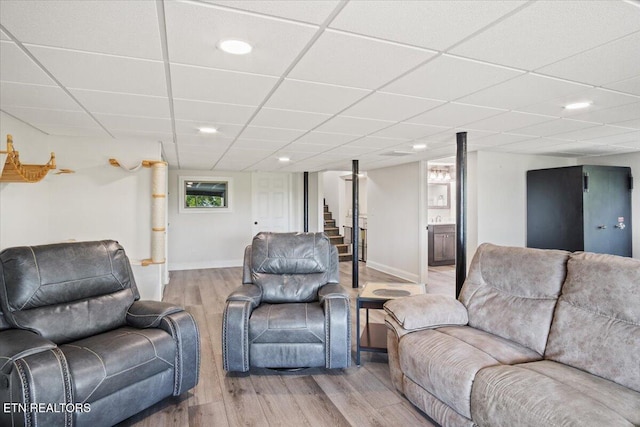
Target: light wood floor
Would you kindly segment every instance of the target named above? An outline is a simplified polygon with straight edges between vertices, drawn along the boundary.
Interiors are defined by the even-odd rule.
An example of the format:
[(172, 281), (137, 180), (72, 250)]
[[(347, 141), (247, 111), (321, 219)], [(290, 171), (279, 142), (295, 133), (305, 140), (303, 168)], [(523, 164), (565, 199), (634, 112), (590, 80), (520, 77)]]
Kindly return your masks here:
[[(351, 292), (352, 319), (353, 323), (352, 344), (353, 366), (347, 369), (333, 370), (315, 368), (292, 372), (282, 372), (264, 369), (252, 369), (249, 374), (228, 374), (222, 369), (221, 340), (222, 313), (227, 295), (241, 283), (241, 268), (204, 269), (172, 272), (170, 284), (165, 289), (164, 300), (184, 306), (195, 318), (199, 325), (201, 338), (201, 362), (200, 381), (196, 388), (178, 397), (166, 399), (143, 412), (123, 422), (120, 426), (152, 427), (169, 426), (207, 427), (216, 426), (436, 426), (433, 422), (395, 390), (390, 381), (386, 354), (361, 352), (362, 367), (355, 366), (355, 301), (358, 289), (352, 289), (351, 262), (342, 262), (341, 267), (341, 284)], [(455, 294), (455, 271), (453, 267), (429, 268), (428, 292)], [(360, 262), (359, 279), (361, 286), (368, 281), (398, 282), (396, 278), (368, 268)], [(378, 310), (371, 310), (371, 321), (382, 322), (383, 314)]]

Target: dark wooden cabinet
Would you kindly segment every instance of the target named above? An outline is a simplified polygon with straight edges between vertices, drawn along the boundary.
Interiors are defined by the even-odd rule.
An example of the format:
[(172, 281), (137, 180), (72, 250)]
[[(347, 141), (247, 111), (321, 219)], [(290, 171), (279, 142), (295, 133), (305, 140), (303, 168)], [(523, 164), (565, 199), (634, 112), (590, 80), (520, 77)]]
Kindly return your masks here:
[(449, 224), (440, 225), (436, 224), (431, 224), (428, 228), (429, 248), (428, 265), (432, 266), (447, 265), (451, 265), (455, 264), (456, 247), (455, 230), (455, 224)]
[(630, 167), (594, 166), (579, 166), (527, 171), (527, 247), (605, 253), (632, 257), (631, 192), (633, 185)]

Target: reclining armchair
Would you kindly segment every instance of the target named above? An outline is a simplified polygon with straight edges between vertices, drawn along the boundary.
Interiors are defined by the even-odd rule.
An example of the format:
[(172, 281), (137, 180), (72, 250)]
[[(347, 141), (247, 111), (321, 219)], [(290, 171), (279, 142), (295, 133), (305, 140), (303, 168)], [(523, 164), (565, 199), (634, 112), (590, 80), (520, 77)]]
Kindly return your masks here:
[(245, 250), (243, 273), (243, 284), (228, 297), (224, 311), (222, 336), (223, 354), (223, 366), (226, 371), (247, 372), (252, 367), (275, 368), (324, 367), (329, 368), (346, 368), (351, 364), (350, 337), (350, 307), (348, 293), (339, 283), (338, 257), (336, 248), (323, 233), (259, 233)]
[(190, 314), (171, 304), (152, 301), (138, 301), (139, 295), (128, 259), (122, 247), (113, 240), (10, 248), (0, 252), (0, 419), (1, 426), (111, 426), (169, 396), (179, 395), (197, 385), (199, 373), (199, 338), (196, 324)]

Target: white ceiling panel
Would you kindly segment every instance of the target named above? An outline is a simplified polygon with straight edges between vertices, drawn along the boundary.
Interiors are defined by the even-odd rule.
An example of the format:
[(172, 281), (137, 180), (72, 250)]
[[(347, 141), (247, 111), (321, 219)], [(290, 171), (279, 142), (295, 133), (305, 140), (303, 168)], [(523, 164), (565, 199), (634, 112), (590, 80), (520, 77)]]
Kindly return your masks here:
[(580, 143), (576, 142), (568, 142), (561, 144), (552, 146), (545, 150), (545, 154), (558, 153), (569, 154), (575, 156), (582, 156), (601, 155), (605, 153), (613, 154), (619, 151), (623, 151), (623, 148), (619, 147), (594, 144), (592, 144), (585, 142)]
[(177, 65), (171, 65), (171, 72), (173, 95), (176, 98), (245, 105), (259, 105), (276, 83), (276, 78), (262, 75), (234, 72), (197, 67)]
[(443, 50), (458, 42), (523, 4), (521, 1), (480, 1), (476, 2), (460, 1), (378, 1), (374, 2), (358, 1), (349, 2), (343, 10), (332, 23), (330, 27), (431, 49)]
[[(635, 103), (640, 101), (639, 97), (600, 88), (596, 88), (584, 87), (582, 90), (538, 103), (534, 103), (530, 105), (519, 107), (519, 110), (533, 113), (575, 118), (592, 112), (619, 106)], [(589, 102), (591, 104), (587, 110), (582, 109), (568, 110), (563, 107), (569, 104), (578, 102)]]
[(149, 132), (172, 133), (171, 120), (167, 118), (157, 118), (143, 117), (127, 116), (103, 114), (94, 114), (97, 120), (105, 126), (108, 130), (113, 131), (119, 130), (122, 131)]
[(585, 86), (568, 82), (536, 75), (532, 74), (527, 74), (515, 78), (459, 99), (460, 102), (477, 105), (508, 109), (517, 109), (521, 107), (554, 99), (576, 93), (584, 90)]
[(638, 32), (552, 64), (536, 71), (540, 73), (598, 86), (634, 77), (640, 76), (640, 23)]
[(553, 138), (577, 141), (585, 141), (592, 139), (634, 132), (632, 129), (618, 127), (614, 126), (600, 125), (570, 132), (556, 134)]
[(617, 123), (640, 118), (640, 102), (635, 103), (622, 106), (594, 111), (586, 111), (580, 114), (573, 115), (573, 118), (601, 123)]
[(385, 138), (379, 137), (367, 136), (345, 144), (347, 146), (353, 146), (364, 147), (372, 149), (379, 149), (397, 146), (400, 144), (404, 144), (410, 148), (412, 144), (408, 144), (406, 140), (393, 138)]
[(409, 140), (422, 138), (445, 131), (446, 127), (431, 126), (405, 123), (400, 123), (375, 133), (373, 136), (382, 137), (406, 139)]
[(640, 96), (640, 76), (618, 82), (617, 82), (604, 85), (604, 87)]
[[(75, 127), (51, 124), (45, 124), (35, 127), (51, 135), (82, 137), (88, 137), (109, 138), (112, 137), (97, 124), (91, 127)], [(64, 164), (64, 159), (57, 158), (57, 162), (60, 166)]]
[(47, 109), (52, 109), (76, 111), (81, 111), (81, 107), (58, 86), (48, 86), (34, 85), (6, 82), (0, 82), (0, 107), (12, 106)]
[[(181, 2), (165, 2), (165, 10), (169, 55), (170, 61), (177, 63), (272, 75), (279, 75), (283, 73), (317, 31), (317, 26), (287, 22), (281, 20), (213, 7), (209, 5)], [(217, 43), (226, 39), (239, 39), (252, 45), (253, 49), (250, 55), (235, 55), (224, 52), (216, 47)]]
[(173, 137), (172, 133), (164, 131), (154, 131), (156, 130), (148, 131), (126, 130), (113, 130), (109, 129), (110, 133), (116, 138), (134, 141), (172, 141)]
[(278, 88), (266, 103), (264, 107), (295, 110), (331, 114), (335, 114), (349, 106), (367, 94), (370, 91), (359, 89), (287, 79)]
[(318, 127), (316, 130), (322, 132), (338, 133), (355, 135), (360, 136), (366, 135), (390, 126), (395, 123), (390, 121), (373, 120), (340, 115), (335, 117)]
[(91, 118), (88, 114), (83, 111), (71, 111), (33, 108), (15, 107), (5, 107), (3, 110), (18, 118), (39, 128), (44, 125), (53, 125), (69, 127), (81, 127), (92, 128), (98, 126), (95, 120)]
[(548, 1), (532, 2), (525, 8), (452, 49), (452, 53), (497, 64), (505, 65), (527, 70), (534, 70), (585, 50), (590, 49), (631, 33), (638, 31), (638, 8), (622, 1), (617, 2), (597, 0), (583, 0), (581, 1)]
[(450, 101), (518, 76), (523, 73), (515, 70), (442, 54), (437, 58), (384, 87), (384, 91), (389, 92)]
[(206, 158), (196, 153), (186, 153), (179, 155), (181, 169), (206, 170), (208, 170), (212, 168), (218, 159), (214, 158)]
[(268, 108), (262, 108), (256, 115), (251, 122), (252, 125), (259, 126), (267, 126), (292, 129), (307, 130), (313, 129), (321, 123), (332, 117), (330, 114), (325, 114)]
[(37, 0), (25, 1), (2, 0), (2, 13), (0, 17), (0, 23), (22, 42), (50, 46), (151, 59), (162, 59), (160, 36), (155, 1), (69, 1)]
[(581, 121), (563, 118), (560, 118), (529, 126), (516, 129), (515, 132), (523, 134), (538, 136), (552, 136), (557, 134), (569, 132), (588, 128), (598, 126), (597, 123)]
[(87, 53), (54, 48), (47, 48), (29, 45), (26, 48), (50, 71), (55, 78), (68, 88), (85, 89), (158, 96), (167, 96), (166, 82), (164, 68), (162, 62), (121, 57), (110, 55)]
[(509, 131), (553, 120), (555, 119), (550, 116), (537, 115), (510, 111), (475, 122), (467, 124), (464, 126), (477, 130), (482, 130), (496, 132)]
[(319, 38), (289, 74), (291, 78), (369, 89), (377, 88), (428, 59), (433, 56), (435, 52), (375, 40), (355, 35), (327, 30)]
[(255, 161), (265, 159), (263, 158), (272, 156), (274, 150), (268, 149), (262, 149), (248, 148), (244, 147), (242, 148), (232, 148), (228, 150), (225, 154), (223, 158), (227, 160), (246, 160)]
[(484, 119), (493, 116), (504, 113), (504, 110), (457, 103), (447, 103), (439, 107), (426, 112), (410, 119), (406, 122), (413, 123), (452, 127), (459, 126)]
[(404, 120), (443, 104), (443, 101), (379, 92), (375, 92), (348, 109), (343, 114), (356, 117), (370, 118), (393, 121), (395, 122)]
[(0, 31), (0, 40), (5, 40), (9, 41), (11, 40), (1, 29)]
[(223, 137), (216, 135), (192, 134), (187, 134), (181, 133), (177, 135), (177, 139), (180, 146), (201, 147), (203, 151), (222, 151), (226, 150), (235, 138)]
[(295, 143), (304, 144), (312, 144), (327, 145), (334, 146), (341, 145), (347, 142), (352, 141), (357, 138), (353, 135), (347, 134), (342, 134), (321, 132), (311, 131), (298, 139)]
[(290, 144), (286, 147), (287, 151), (294, 153), (306, 153), (313, 154), (322, 153), (331, 149), (335, 147), (331, 145), (311, 144), (305, 143), (301, 143), (296, 141)]
[(46, 73), (14, 43), (2, 41), (0, 44), (0, 81), (16, 82), (21, 83), (49, 85), (56, 85)]
[(358, 156), (370, 153), (373, 151), (377, 151), (379, 149), (374, 149), (366, 147), (358, 146), (345, 145), (336, 147), (325, 153), (329, 155), (341, 156), (339, 157), (346, 156)]
[(205, 140), (226, 139), (233, 139), (239, 134), (243, 127), (242, 125), (226, 124), (219, 124), (216, 128), (218, 133), (212, 134), (201, 134), (198, 129), (203, 126), (210, 126), (210, 123), (204, 122), (179, 120), (175, 120), (176, 133), (183, 135), (191, 135)]
[(243, 130), (241, 138), (250, 139), (276, 141), (287, 143), (290, 142), (304, 134), (304, 131), (300, 130), (290, 129), (272, 128), (253, 126), (249, 126)]
[(339, 1), (333, 0), (314, 1), (302, 0), (259, 0), (227, 1), (221, 1), (203, 0), (209, 3), (216, 4), (222, 6), (273, 16), (285, 18), (293, 20), (319, 24), (323, 22), (335, 8), (339, 3)]
[(533, 138), (529, 135), (514, 134), (504, 133), (500, 133), (498, 134), (494, 134), (472, 140), (473, 143), (482, 146), (491, 146), (491, 147), (504, 145), (511, 144), (518, 142), (527, 141)]
[[(529, 139), (492, 147), (491, 148), (492, 151), (499, 151), (520, 153), (526, 151), (537, 151), (541, 152), (549, 149), (549, 147), (555, 146), (566, 143), (566, 141), (549, 138), (536, 138), (532, 139)], [(479, 144), (482, 140), (478, 140)]]
[(70, 91), (77, 100), (92, 113), (99, 113), (121, 115), (127, 115), (145, 117), (170, 118), (169, 105), (168, 97), (157, 97), (120, 93), (72, 89)]
[(608, 145), (633, 146), (631, 145), (635, 142), (640, 142), (640, 131), (633, 131), (628, 133), (605, 136), (597, 138), (589, 139), (589, 143)]
[(638, 129), (640, 129), (640, 117), (635, 119), (626, 121), (618, 122), (616, 124), (617, 126), (633, 128)]
[(179, 120), (186, 120), (204, 122), (213, 125), (217, 123), (243, 124), (249, 119), (256, 109), (256, 106), (250, 106), (238, 105), (210, 102), (181, 99), (174, 99), (174, 110), (175, 118)]
[[(497, 134), (494, 132), (461, 128), (455, 128), (453, 129), (449, 129), (437, 134), (429, 136), (423, 140), (429, 144), (436, 143), (442, 143), (449, 144), (455, 147), (457, 140), (457, 133), (462, 132), (467, 132), (467, 142), (470, 144), (479, 139)], [(419, 143), (424, 141), (415, 141)]]

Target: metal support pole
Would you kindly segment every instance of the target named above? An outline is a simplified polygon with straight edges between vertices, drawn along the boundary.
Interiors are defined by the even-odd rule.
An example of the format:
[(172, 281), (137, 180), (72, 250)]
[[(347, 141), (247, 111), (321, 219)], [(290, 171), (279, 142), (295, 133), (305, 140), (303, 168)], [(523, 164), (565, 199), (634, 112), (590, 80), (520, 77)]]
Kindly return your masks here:
[(309, 173), (305, 171), (303, 174), (303, 220), (304, 232), (309, 232)]
[(359, 272), (359, 258), (358, 254), (359, 238), (359, 160), (353, 160), (352, 163), (352, 238), (351, 236), (352, 244), (352, 288), (359, 288), (359, 280), (358, 276)]
[(459, 297), (463, 284), (466, 278), (466, 270), (467, 266), (466, 255), (466, 242), (467, 238), (466, 234), (467, 224), (467, 132), (458, 132), (456, 136), (457, 149), (456, 156), (456, 298)]

